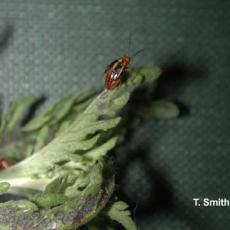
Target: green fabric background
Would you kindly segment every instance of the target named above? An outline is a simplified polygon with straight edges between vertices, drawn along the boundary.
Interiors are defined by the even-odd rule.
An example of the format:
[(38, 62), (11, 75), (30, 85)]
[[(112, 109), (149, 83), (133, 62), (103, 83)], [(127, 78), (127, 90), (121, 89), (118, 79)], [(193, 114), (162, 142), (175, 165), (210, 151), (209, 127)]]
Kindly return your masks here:
[[(152, 64), (162, 66), (165, 71), (155, 96), (176, 100), (183, 106), (186, 115), (170, 121), (151, 121), (141, 126), (129, 144), (129, 148), (121, 154), (128, 155), (128, 164), (122, 163), (124, 156), (120, 156), (121, 165), (120, 194), (129, 201), (134, 212), (139, 229), (147, 230), (184, 229), (228, 229), (230, 224), (230, 207), (207, 208), (195, 207), (192, 199), (196, 197), (213, 199), (218, 198), (230, 198), (229, 164), (230, 160), (230, 124), (229, 120), (230, 108), (229, 104), (230, 94), (230, 1), (224, 0), (121, 0), (65, 0), (0, 0), (0, 93), (7, 109), (7, 103), (20, 95), (48, 95), (48, 105), (64, 94), (78, 91), (90, 85), (102, 86), (103, 82), (103, 70), (113, 59), (128, 53), (132, 53), (141, 48), (146, 48), (134, 61), (133, 65)], [(129, 34), (131, 34), (131, 46), (129, 50)]]

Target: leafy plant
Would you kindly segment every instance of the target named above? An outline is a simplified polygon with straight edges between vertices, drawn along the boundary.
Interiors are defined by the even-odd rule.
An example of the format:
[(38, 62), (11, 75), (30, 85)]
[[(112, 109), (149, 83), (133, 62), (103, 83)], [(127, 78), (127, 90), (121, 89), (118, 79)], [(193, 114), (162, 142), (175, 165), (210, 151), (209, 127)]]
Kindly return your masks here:
[[(12, 104), (8, 113), (2, 116), (0, 132), (0, 152), (2, 158), (14, 160), (17, 164), (0, 172), (0, 194), (6, 194), (2, 198), (6, 199), (9, 194), (13, 195), (13, 199), (0, 203), (0, 229), (74, 229), (89, 223), (89, 227), (93, 228), (90, 221), (98, 219), (102, 216), (106, 216), (119, 223), (128, 230), (137, 229), (127, 209), (128, 205), (121, 201), (112, 202), (111, 198), (114, 191), (114, 176), (113, 167), (108, 154), (110, 150), (114, 148), (117, 143), (121, 143), (124, 136), (129, 115), (125, 107), (134, 89), (144, 82), (149, 82), (158, 78), (161, 71), (156, 67), (146, 67), (132, 70), (127, 83), (111, 91), (104, 90), (99, 94), (93, 89), (89, 89), (76, 96), (68, 96), (58, 101), (55, 105), (31, 120), (25, 119), (26, 111), (36, 103), (36, 99), (30, 97), (20, 98)], [(176, 107), (168, 102), (159, 102), (152, 105), (151, 114), (158, 117), (173, 110), (170, 116), (177, 116)]]

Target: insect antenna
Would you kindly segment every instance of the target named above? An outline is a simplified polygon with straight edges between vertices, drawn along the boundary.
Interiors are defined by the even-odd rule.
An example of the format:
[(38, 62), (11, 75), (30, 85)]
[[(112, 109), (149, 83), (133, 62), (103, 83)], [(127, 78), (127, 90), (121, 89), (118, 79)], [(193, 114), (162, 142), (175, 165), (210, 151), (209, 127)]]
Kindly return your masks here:
[(133, 58), (135, 57), (142, 52), (145, 48), (142, 48), (140, 49), (130, 56), (131, 59), (135, 59)]
[(145, 49), (143, 48), (142, 48), (135, 52), (134, 54), (130, 55), (131, 46), (132, 36), (131, 32), (129, 30), (129, 34), (128, 47), (128, 53), (127, 51), (128, 57), (129, 55), (132, 60), (134, 57), (135, 57)]
[(131, 32), (129, 30), (129, 36), (128, 40), (129, 38), (128, 43), (128, 50), (127, 54), (129, 55), (130, 54), (131, 46)]

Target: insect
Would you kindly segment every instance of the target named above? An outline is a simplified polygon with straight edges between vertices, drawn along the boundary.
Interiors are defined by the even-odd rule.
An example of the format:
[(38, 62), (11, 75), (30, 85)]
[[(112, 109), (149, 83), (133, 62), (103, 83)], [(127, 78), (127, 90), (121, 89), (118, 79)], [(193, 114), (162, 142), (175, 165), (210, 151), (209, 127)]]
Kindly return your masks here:
[(10, 160), (5, 159), (1, 159), (0, 162), (0, 170), (3, 170), (8, 168), (15, 164), (16, 163)]
[(128, 56), (124, 56), (114, 61), (109, 65), (105, 71), (105, 88), (109, 90), (113, 90), (114, 89), (118, 86), (122, 84), (124, 81), (124, 77), (123, 75), (125, 70), (127, 70), (129, 66), (130, 62), (130, 57)]
[(144, 49), (140, 49), (130, 57), (130, 56), (125, 55), (117, 59), (110, 64), (105, 71), (105, 88), (109, 90), (113, 90), (124, 82), (125, 82), (125, 73), (129, 68), (130, 63), (131, 59), (132, 59)]

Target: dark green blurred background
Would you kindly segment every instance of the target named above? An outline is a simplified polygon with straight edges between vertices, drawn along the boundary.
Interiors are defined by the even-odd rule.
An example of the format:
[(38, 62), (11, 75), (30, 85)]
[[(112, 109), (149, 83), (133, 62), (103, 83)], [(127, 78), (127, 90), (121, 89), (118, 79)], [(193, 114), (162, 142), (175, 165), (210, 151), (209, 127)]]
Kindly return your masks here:
[(130, 142), (128, 150), (123, 152), (129, 159), (128, 164), (121, 166), (119, 194), (128, 200), (134, 212), (134, 216), (139, 228), (144, 230), (153, 229), (157, 230), (174, 229), (228, 229), (230, 224), (230, 207), (195, 207), (192, 199), (196, 197), (203, 198), (230, 198), (230, 166), (230, 124), (229, 120), (230, 108), (229, 104), (230, 94), (230, 1), (222, 0), (122, 0), (113, 1), (105, 0), (55, 0), (0, 0), (0, 93), (6, 109), (9, 102), (20, 95), (48, 95), (48, 104), (53, 102), (61, 96), (71, 92), (76, 92), (91, 85), (101, 86), (103, 82), (103, 71), (112, 60), (127, 53), (129, 48), (129, 34), (131, 34), (131, 54), (142, 47), (146, 48), (135, 60), (133, 65), (152, 64), (161, 66), (164, 70), (155, 97), (172, 99), (180, 104), (183, 112), (180, 118), (167, 121), (150, 121), (141, 126)]

